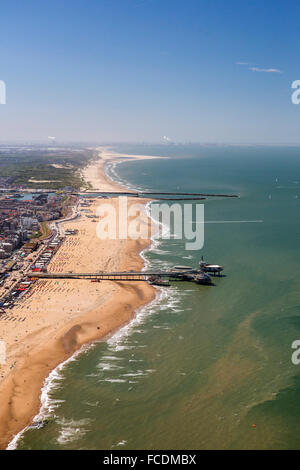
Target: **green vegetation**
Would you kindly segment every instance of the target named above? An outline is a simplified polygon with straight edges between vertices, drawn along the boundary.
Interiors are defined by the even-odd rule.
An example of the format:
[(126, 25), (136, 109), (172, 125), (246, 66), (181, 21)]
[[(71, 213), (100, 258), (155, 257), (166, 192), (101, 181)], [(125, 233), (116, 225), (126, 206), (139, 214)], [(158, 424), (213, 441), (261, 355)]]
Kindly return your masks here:
[(35, 232), (30, 236), (30, 240), (35, 239), (37, 239), (41, 237), (42, 236), (42, 232), (41, 231), (37, 231)]
[(88, 189), (89, 185), (84, 181), (81, 174), (81, 170), (87, 165), (88, 161), (95, 157), (95, 152), (91, 150), (70, 148), (47, 149), (35, 148), (22, 148), (3, 151), (0, 146), (0, 174), (1, 178), (10, 177), (14, 185), (20, 185), (34, 189), (40, 188), (53, 189), (57, 190), (69, 186), (75, 189), (85, 188)]
[(44, 222), (41, 222), (41, 239), (47, 238), (50, 235), (51, 231), (47, 222), (46, 221), (42, 221)]

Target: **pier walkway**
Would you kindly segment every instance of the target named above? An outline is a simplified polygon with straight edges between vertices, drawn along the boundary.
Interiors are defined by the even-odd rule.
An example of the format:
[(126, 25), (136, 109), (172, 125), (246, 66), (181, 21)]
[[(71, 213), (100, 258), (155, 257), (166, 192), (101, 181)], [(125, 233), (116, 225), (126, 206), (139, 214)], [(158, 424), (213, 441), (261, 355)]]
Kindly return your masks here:
[[(83, 279), (96, 280), (103, 281), (101, 280), (122, 281), (147, 281), (152, 278), (165, 278), (175, 280), (184, 280), (187, 273), (182, 272), (168, 271), (165, 272), (157, 271), (146, 272), (142, 271), (138, 272), (136, 271), (131, 271), (127, 272), (105, 272), (89, 273), (54, 273), (32, 272), (27, 274), (36, 279)], [(198, 270), (189, 270), (187, 274), (197, 274)]]

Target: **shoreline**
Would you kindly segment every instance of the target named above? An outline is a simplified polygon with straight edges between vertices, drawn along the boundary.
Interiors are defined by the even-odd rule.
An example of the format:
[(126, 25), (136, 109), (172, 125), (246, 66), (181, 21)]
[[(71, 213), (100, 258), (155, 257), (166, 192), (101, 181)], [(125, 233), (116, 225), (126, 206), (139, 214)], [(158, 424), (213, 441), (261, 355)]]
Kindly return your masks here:
[[(11, 449), (23, 433), (41, 413), (43, 405), (41, 401), (43, 391), (51, 374), (71, 360), (95, 342), (105, 341), (131, 322), (140, 310), (156, 298), (158, 290), (146, 283), (124, 283), (120, 284), (107, 281), (97, 287), (96, 301), (86, 308), (82, 304), (76, 314), (69, 314), (69, 321), (61, 322), (54, 328), (52, 324), (39, 328), (35, 328), (22, 339), (23, 345), (13, 354), (14, 346), (11, 347), (12, 351), (9, 355), (9, 360), (16, 358), (17, 362), (5, 376), (0, 383), (2, 402), (0, 406), (0, 449)], [(161, 157), (126, 155), (114, 153), (104, 148), (97, 148), (101, 158), (87, 166), (83, 171), (85, 179), (91, 183), (93, 187), (98, 186), (103, 190), (125, 189), (122, 184), (111, 179), (105, 171), (110, 164), (117, 165), (120, 161)], [(150, 237), (146, 240), (116, 240), (110, 251), (116, 256), (107, 259), (89, 260), (96, 270), (95, 262), (101, 260), (115, 265), (119, 270), (126, 269), (128, 265), (134, 269), (142, 269), (144, 265), (143, 251), (148, 250), (152, 241)], [(76, 223), (81, 227), (81, 232), (91, 231), (91, 220), (82, 215)], [(86, 281), (75, 281), (76, 285), (73, 291), (78, 288), (79, 295), (86, 294), (92, 289)], [(63, 311), (67, 308), (66, 294), (59, 304)], [(146, 223), (150, 223), (146, 208), (149, 199), (141, 201), (145, 206)], [(60, 256), (60, 249), (53, 259), (53, 265)], [(107, 242), (98, 240), (98, 249), (107, 250), (99, 245)], [(47, 292), (36, 301), (44, 302)], [(39, 312), (36, 312), (35, 324), (40, 319)], [(59, 314), (51, 313), (56, 321)], [(73, 249), (62, 250), (64, 255)], [(34, 303), (35, 293), (29, 300)], [(64, 222), (64, 226), (76, 224)], [(101, 292), (106, 299), (101, 301)], [(133, 198), (128, 198), (129, 205)], [(39, 286), (43, 281), (36, 281)], [(41, 343), (48, 344), (44, 348)]]

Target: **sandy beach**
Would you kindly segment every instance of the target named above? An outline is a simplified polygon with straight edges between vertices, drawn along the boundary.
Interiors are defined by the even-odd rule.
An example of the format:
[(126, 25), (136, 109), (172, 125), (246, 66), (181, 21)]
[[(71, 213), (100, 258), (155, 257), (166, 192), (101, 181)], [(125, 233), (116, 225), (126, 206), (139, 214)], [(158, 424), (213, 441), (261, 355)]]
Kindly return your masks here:
[[(93, 190), (111, 191), (115, 190), (116, 191), (124, 190), (124, 187), (117, 183), (111, 180), (107, 175), (105, 171), (106, 166), (112, 163), (114, 164), (130, 160), (149, 160), (161, 158), (157, 156), (141, 155), (134, 155), (122, 154), (111, 151), (109, 147), (99, 147), (98, 151), (101, 157), (97, 162), (87, 166), (83, 172), (83, 176), (86, 182), (90, 183)], [(127, 192), (129, 188), (125, 188)]]
[[(5, 449), (14, 436), (30, 423), (40, 408), (40, 393), (45, 379), (54, 368), (71, 356), (83, 345), (106, 337), (131, 320), (136, 310), (153, 299), (155, 295), (155, 289), (145, 282), (117, 282), (105, 281), (100, 283), (87, 280), (62, 280), (37, 280), (28, 295), (16, 304), (7, 317), (0, 317), (0, 339), (5, 341), (7, 356), (5, 365), (0, 366), (0, 448)], [(82, 210), (79, 218), (61, 224), (62, 229), (77, 229), (77, 235), (67, 236), (48, 267), (48, 272), (82, 272), (140, 270), (143, 266), (143, 260), (139, 253), (150, 245), (150, 239), (101, 240), (96, 235), (97, 220), (96, 211), (102, 200), (90, 197), (91, 203), (89, 210), (95, 217), (88, 217), (88, 213)], [(103, 148), (98, 150), (100, 158), (87, 166), (83, 173), (84, 177), (91, 185), (91, 189), (107, 191), (115, 191), (125, 189), (109, 179), (105, 173), (105, 165), (110, 162), (117, 162), (127, 159), (158, 158), (154, 157), (120, 155)], [(118, 198), (110, 200), (118, 212)], [(128, 205), (136, 203), (136, 199), (128, 197)], [(150, 224), (145, 211), (143, 224)], [(148, 201), (139, 199), (144, 204)]]

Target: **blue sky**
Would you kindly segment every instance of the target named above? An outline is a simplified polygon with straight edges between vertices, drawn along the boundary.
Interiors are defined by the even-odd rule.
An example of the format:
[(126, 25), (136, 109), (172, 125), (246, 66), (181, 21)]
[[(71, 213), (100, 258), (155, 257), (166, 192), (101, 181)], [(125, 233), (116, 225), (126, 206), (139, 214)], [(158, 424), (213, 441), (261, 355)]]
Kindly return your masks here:
[(76, 0), (5, 0), (1, 2), (0, 42), (1, 46), (0, 79), (5, 81), (7, 89), (7, 105), (0, 105), (0, 141), (25, 140), (46, 140), (49, 135), (56, 136), (58, 141), (82, 141), (105, 142), (136, 141), (159, 142), (165, 135), (176, 141), (252, 143), (300, 143), (300, 107), (291, 103), (291, 83), (300, 77), (299, 41), (300, 1), (291, 0)]

